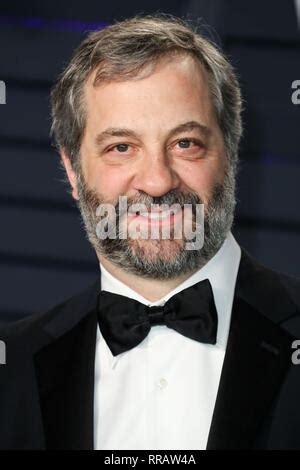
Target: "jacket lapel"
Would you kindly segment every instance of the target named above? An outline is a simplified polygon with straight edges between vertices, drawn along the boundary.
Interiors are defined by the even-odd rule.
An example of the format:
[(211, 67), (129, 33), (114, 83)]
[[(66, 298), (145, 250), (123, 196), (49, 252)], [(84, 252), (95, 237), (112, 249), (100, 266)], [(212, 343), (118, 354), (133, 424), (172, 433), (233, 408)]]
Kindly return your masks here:
[[(67, 311), (60, 312), (59, 318), (54, 319), (43, 327), (52, 336), (51, 342), (38, 351), (35, 355), (34, 359), (40, 399), (40, 405), (44, 427), (46, 447), (48, 449), (93, 449), (93, 419), (94, 397), (94, 368), (97, 325), (96, 300), (94, 297), (91, 310), (88, 305), (83, 302), (77, 306), (77, 310), (71, 309), (69, 304)], [(70, 329), (65, 321), (68, 317), (70, 322), (75, 324)], [(97, 286), (97, 292), (99, 288), (99, 280)]]
[(211, 426), (208, 440), (207, 449), (250, 449), (254, 447), (261, 427), (279, 390), (285, 376), (291, 364), (291, 344), (293, 339), (278, 323), (295, 312), (295, 305), (290, 301), (277, 277), (270, 279), (272, 273), (261, 266), (243, 249), (237, 282), (232, 314), (230, 332)]

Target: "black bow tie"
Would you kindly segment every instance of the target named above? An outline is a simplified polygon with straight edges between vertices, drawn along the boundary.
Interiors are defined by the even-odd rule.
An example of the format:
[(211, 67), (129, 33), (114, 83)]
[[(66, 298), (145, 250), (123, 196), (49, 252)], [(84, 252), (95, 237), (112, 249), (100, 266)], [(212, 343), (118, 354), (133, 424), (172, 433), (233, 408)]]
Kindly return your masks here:
[(148, 334), (153, 325), (164, 325), (175, 330), (185, 336), (200, 342), (211, 344), (215, 344), (218, 320), (210, 280), (206, 279), (180, 292), (169, 299), (164, 306), (155, 306), (149, 307), (137, 301), (127, 297), (102, 290), (99, 295), (98, 318), (100, 330), (106, 342), (114, 356), (131, 349), (138, 345)]

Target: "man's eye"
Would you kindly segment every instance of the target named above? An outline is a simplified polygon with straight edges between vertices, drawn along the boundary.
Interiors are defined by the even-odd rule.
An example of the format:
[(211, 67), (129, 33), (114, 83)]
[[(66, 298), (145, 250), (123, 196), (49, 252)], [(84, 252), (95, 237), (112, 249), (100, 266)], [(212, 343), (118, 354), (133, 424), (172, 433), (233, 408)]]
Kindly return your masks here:
[(194, 148), (195, 150), (201, 148), (202, 146), (201, 142), (198, 141), (194, 139), (186, 138), (178, 141), (177, 144), (178, 145), (180, 149), (189, 149)]
[(129, 147), (129, 145), (127, 144), (119, 144), (115, 146), (110, 150), (117, 150), (117, 151), (122, 153), (127, 151)]

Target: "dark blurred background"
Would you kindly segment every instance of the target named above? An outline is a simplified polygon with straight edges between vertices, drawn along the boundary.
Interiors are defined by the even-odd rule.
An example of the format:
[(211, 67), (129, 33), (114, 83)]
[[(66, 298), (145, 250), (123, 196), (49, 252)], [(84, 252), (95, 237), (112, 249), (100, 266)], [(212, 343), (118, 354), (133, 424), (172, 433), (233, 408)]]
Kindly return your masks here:
[(241, 167), (238, 183), (238, 209), (233, 233), (241, 245), (267, 266), (300, 277), (300, 159), (299, 140), (300, 106), (292, 103), (292, 82), (300, 79), (300, 61), (299, 0), (253, 0), (249, 2), (234, 0), (145, 0), (124, 2), (113, 0), (102, 2), (98, 0), (72, 1), (0, 1), (0, 77), (6, 84), (7, 103), (0, 106), (0, 148), (1, 160), (0, 183), (0, 290), (0, 321), (12, 321), (37, 311), (45, 310), (82, 289), (96, 278), (98, 271), (97, 259), (85, 236), (77, 210), (62, 181), (63, 175), (59, 165), (59, 158), (49, 142), (50, 113), (49, 108), (49, 91), (57, 75), (66, 64), (74, 47), (79, 44), (86, 32), (139, 13), (165, 12), (202, 22), (204, 33), (222, 46), (236, 68), (242, 87), (245, 103), (244, 121), (245, 131), (241, 149)]

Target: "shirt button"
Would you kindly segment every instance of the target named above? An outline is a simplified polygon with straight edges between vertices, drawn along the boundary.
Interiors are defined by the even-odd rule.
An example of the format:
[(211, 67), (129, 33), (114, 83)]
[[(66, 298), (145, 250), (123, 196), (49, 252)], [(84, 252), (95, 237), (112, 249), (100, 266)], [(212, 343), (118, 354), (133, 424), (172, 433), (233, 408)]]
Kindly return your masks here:
[(164, 378), (160, 378), (157, 384), (157, 385), (159, 389), (163, 389), (167, 387), (168, 383), (168, 381)]

